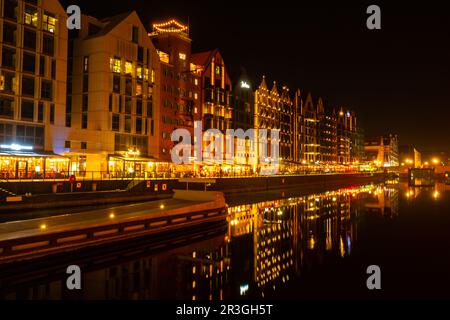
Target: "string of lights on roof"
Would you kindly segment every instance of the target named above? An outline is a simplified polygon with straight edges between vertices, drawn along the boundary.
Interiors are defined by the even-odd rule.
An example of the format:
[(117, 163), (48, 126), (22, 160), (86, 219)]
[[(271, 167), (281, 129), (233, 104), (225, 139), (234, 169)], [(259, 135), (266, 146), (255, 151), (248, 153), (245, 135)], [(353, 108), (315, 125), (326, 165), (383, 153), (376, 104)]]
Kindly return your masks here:
[(188, 28), (189, 27), (180, 23), (177, 20), (173, 19), (172, 20), (165, 22), (161, 23), (153, 24), (153, 30), (154, 32), (175, 33), (179, 33), (186, 32), (187, 34)]

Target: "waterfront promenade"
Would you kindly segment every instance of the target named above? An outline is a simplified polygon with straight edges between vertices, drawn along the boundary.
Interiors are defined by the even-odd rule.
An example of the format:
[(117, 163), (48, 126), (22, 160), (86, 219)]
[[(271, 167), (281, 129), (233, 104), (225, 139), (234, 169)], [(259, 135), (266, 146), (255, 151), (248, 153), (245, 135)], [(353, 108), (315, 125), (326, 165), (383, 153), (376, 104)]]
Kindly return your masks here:
[(0, 263), (13, 259), (17, 259), (40, 256), (63, 250), (75, 249), (81, 246), (100, 244), (106, 241), (122, 240), (128, 238), (185, 228), (200, 224), (213, 222), (225, 219), (225, 200), (223, 194), (216, 192), (176, 191), (173, 198), (162, 200), (95, 210), (67, 215), (55, 216), (23, 221), (11, 222), (0, 224)]

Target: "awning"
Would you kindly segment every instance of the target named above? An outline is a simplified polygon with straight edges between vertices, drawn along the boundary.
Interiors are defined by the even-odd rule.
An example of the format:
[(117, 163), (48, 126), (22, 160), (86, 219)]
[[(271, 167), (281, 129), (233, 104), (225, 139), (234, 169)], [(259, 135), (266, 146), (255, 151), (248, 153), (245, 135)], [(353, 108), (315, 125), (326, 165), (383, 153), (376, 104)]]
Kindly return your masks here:
[(126, 161), (143, 162), (150, 162), (157, 163), (168, 162), (166, 161), (162, 161), (157, 159), (153, 157), (134, 156), (130, 157), (130, 156), (119, 155), (113, 154), (115, 155), (109, 155), (109, 158), (114, 158)]
[(0, 157), (5, 156), (12, 157), (10, 156), (17, 157), (30, 157), (37, 158), (35, 157), (44, 158), (54, 158), (65, 159), (69, 160), (69, 158), (64, 156), (59, 155), (52, 152), (44, 152), (46, 151), (40, 152), (30, 152), (10, 151), (3, 151), (3, 149), (0, 153)]

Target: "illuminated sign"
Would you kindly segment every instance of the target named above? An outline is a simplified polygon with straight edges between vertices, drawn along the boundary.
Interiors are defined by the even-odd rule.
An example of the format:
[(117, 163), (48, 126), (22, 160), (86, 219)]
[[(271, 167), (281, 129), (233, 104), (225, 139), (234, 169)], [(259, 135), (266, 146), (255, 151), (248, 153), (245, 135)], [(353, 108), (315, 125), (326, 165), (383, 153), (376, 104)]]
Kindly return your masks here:
[(23, 146), (16, 144), (12, 144), (10, 145), (0, 145), (0, 148), (5, 149), (7, 149), (16, 151), (29, 150), (27, 151), (33, 150), (33, 147), (31, 146)]
[(241, 88), (250, 89), (250, 85), (245, 81), (241, 81)]
[(242, 296), (247, 294), (249, 289), (249, 285), (247, 284), (243, 284), (245, 285), (240, 285), (240, 295)]

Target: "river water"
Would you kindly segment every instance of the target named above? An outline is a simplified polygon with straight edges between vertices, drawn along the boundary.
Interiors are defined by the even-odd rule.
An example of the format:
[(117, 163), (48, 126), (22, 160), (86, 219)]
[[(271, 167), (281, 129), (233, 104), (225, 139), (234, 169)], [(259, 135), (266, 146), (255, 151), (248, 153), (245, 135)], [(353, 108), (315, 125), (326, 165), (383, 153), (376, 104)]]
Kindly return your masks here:
[[(17, 268), (14, 272), (0, 277), (0, 298), (7, 299), (178, 299), (201, 300), (254, 299), (373, 299), (450, 298), (450, 187), (439, 184), (432, 188), (409, 188), (403, 184), (358, 186), (320, 193), (300, 196), (293, 191), (267, 194), (249, 194), (228, 199), (229, 215), (227, 223), (207, 230), (196, 230), (168, 238), (137, 241), (125, 248), (111, 248), (102, 252), (91, 252), (91, 256), (63, 255), (54, 260)], [(67, 291), (64, 269), (71, 264), (79, 265), (83, 272), (82, 291)], [(379, 266), (381, 271), (381, 290), (368, 290), (366, 283), (368, 277), (367, 268), (372, 265)]]

